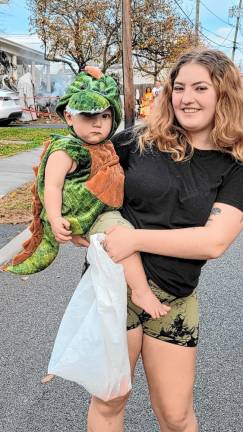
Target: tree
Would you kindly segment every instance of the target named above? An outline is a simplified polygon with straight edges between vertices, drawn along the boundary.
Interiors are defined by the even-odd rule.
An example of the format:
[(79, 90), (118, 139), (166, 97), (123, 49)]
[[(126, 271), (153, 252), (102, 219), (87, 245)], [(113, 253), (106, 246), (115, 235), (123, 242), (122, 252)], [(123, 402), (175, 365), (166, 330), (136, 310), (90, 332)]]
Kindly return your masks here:
[(110, 0), (106, 2), (106, 8), (104, 8), (100, 23), (99, 24), (99, 29), (100, 43), (103, 48), (100, 60), (102, 67), (102, 71), (104, 72), (111, 66), (118, 63), (120, 61), (122, 53), (121, 28), (122, 24), (121, 11), (121, 0)]
[(29, 4), (31, 12), (31, 26), (37, 33), (43, 43), (45, 52), (45, 59), (52, 61), (67, 63), (74, 73), (78, 73), (87, 63), (91, 61), (101, 63), (101, 67), (104, 72), (112, 65), (120, 61), (121, 55), (121, 23), (120, 0), (74, 0), (71, 2), (67, 0), (29, 0)]
[[(63, 62), (69, 65), (73, 72), (77, 73), (90, 61), (98, 63), (104, 72), (112, 65), (120, 62), (122, 50), (121, 37), (121, 0), (28, 0), (31, 12), (31, 26), (38, 34), (43, 43), (45, 51), (45, 59), (53, 61)], [(186, 21), (177, 15), (169, 0), (131, 0), (132, 10), (133, 41), (134, 67), (157, 78), (159, 72), (173, 62), (176, 55), (189, 44), (192, 30)]]
[(38, 35), (42, 41), (44, 46), (44, 55), (47, 60), (67, 63), (74, 73), (78, 73), (90, 60), (97, 61), (101, 58), (103, 48), (100, 43), (99, 24), (103, 18), (104, 12), (106, 8), (106, 2), (95, 0), (74, 0), (71, 2), (68, 0), (29, 0), (29, 5), (31, 10), (32, 16), (30, 21), (32, 28), (36, 30)]
[(193, 32), (191, 26), (188, 22), (177, 15), (171, 4), (165, 0), (153, 0), (153, 2), (144, 0), (133, 0), (133, 47), (135, 59), (135, 68), (139, 69), (147, 74), (152, 75), (155, 81), (162, 70), (170, 66), (181, 51), (185, 50), (191, 44)]

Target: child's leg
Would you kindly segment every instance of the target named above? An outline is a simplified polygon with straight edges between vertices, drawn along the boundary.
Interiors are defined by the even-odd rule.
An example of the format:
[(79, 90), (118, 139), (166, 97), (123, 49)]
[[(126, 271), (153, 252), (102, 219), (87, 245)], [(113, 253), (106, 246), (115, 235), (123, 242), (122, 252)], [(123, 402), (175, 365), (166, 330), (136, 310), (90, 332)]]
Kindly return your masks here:
[[(136, 253), (121, 261), (124, 268), (125, 277), (128, 285), (132, 291), (132, 301), (138, 306), (143, 309), (153, 317), (151, 318), (158, 318), (163, 315), (167, 314), (170, 309), (170, 307), (161, 303), (153, 293), (148, 283), (141, 260), (140, 254)], [(125, 225), (132, 229), (134, 228), (129, 222), (124, 219), (118, 211), (113, 211), (109, 212), (106, 212), (99, 216), (89, 231), (89, 236), (97, 233), (104, 232), (113, 225)]]
[(132, 292), (131, 298), (134, 304), (145, 310), (146, 312), (150, 314), (152, 318), (158, 318), (163, 315), (166, 315), (170, 309), (170, 307), (164, 304), (160, 303), (159, 299), (155, 296), (150, 287), (147, 280), (142, 263), (141, 258), (139, 253), (136, 253), (125, 259), (121, 261), (122, 266), (123, 265), (126, 281)]

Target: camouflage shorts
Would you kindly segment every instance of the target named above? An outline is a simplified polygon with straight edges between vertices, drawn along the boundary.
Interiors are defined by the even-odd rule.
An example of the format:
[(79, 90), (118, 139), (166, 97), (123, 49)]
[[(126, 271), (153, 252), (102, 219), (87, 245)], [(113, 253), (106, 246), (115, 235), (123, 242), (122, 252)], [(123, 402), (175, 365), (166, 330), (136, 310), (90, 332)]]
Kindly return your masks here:
[(120, 212), (116, 210), (112, 211), (109, 211), (105, 212), (98, 216), (98, 217), (94, 223), (91, 227), (89, 231), (86, 235), (89, 240), (89, 236), (98, 233), (103, 233), (112, 226), (115, 225), (120, 225), (133, 229), (135, 228), (130, 224), (130, 222), (125, 219), (121, 216)]
[(195, 290), (190, 296), (178, 298), (166, 292), (157, 286), (154, 282), (150, 280), (149, 284), (153, 292), (160, 301), (171, 306), (171, 310), (167, 315), (163, 316), (158, 319), (154, 319), (131, 301), (131, 292), (128, 288), (128, 308), (127, 329), (130, 330), (142, 325), (143, 332), (149, 336), (167, 342), (183, 346), (191, 347), (195, 347), (198, 341), (199, 319), (197, 296)]

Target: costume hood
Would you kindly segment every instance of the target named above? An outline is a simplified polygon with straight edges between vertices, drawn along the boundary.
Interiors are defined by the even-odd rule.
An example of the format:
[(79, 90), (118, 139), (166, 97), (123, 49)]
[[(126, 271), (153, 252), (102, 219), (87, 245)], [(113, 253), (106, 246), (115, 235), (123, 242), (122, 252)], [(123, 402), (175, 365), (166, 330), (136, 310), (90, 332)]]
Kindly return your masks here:
[(76, 78), (74, 82), (67, 88), (66, 92), (59, 100), (56, 107), (56, 112), (61, 118), (65, 120), (64, 115), (64, 111), (67, 106), (71, 112), (76, 113), (98, 114), (104, 111), (108, 108), (111, 108), (113, 121), (112, 122), (112, 128), (110, 134), (107, 138), (108, 139), (114, 134), (120, 123), (122, 116), (122, 108), (119, 90), (115, 80), (111, 77), (103, 74), (98, 68), (87, 66)]

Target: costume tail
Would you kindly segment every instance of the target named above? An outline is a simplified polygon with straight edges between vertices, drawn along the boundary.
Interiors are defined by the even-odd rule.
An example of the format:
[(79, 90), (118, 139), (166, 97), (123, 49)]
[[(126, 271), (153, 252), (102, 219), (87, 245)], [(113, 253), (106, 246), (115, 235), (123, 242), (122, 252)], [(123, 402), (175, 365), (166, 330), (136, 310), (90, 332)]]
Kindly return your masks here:
[[(25, 275), (38, 272), (44, 269), (50, 265), (57, 255), (59, 248), (58, 244), (56, 241), (48, 223), (45, 223), (41, 220), (40, 215), (43, 207), (38, 194), (36, 182), (33, 185), (31, 190), (33, 195), (32, 207), (33, 219), (29, 229), (32, 233), (32, 237), (23, 244), (23, 250), (13, 258), (11, 265), (7, 265), (3, 267), (3, 271), (11, 272), (16, 274)], [(50, 140), (44, 143), (44, 148), (40, 158), (42, 160), (50, 144)], [(33, 169), (37, 178), (39, 166), (35, 166)]]
[(22, 262), (18, 264), (13, 264), (8, 266), (4, 268), (4, 272), (5, 271), (21, 275), (27, 275), (31, 274), (36, 273), (46, 268), (53, 262), (57, 255), (59, 250), (59, 245), (54, 238), (53, 234), (48, 230), (48, 235), (46, 235), (46, 229), (44, 229), (44, 234), (42, 239), (39, 245), (32, 255)]

